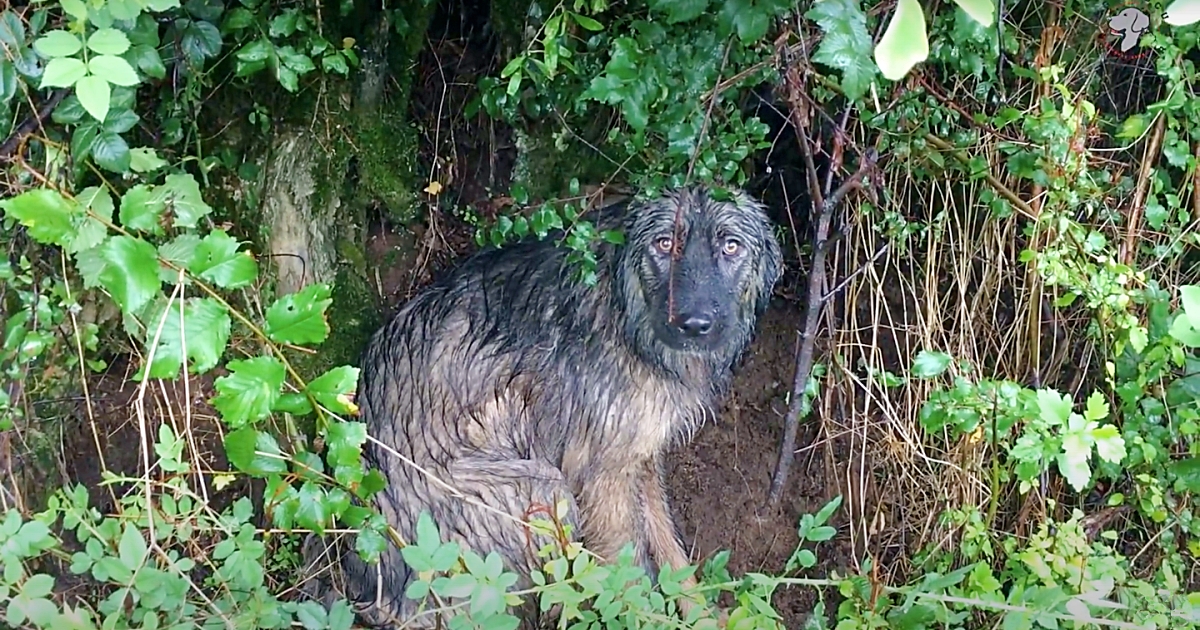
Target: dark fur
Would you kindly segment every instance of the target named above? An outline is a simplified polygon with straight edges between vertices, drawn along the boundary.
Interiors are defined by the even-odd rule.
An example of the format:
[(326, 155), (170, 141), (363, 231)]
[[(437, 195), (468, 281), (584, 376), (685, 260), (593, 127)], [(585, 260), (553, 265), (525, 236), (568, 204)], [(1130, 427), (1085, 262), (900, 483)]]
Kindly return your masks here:
[[(715, 201), (705, 189), (685, 189), (645, 202), (607, 209), (597, 218), (600, 229), (623, 225), (627, 245), (603, 245), (598, 254), (598, 285), (590, 288), (574, 278), (565, 250), (549, 241), (523, 243), (478, 253), (409, 301), (371, 341), (363, 357), (358, 397), (370, 434), (466, 495), (520, 519), (535, 505), (570, 499), (577, 535), (589, 550), (612, 560), (624, 544), (633, 543), (637, 560), (655, 575), (662, 564), (677, 568), (689, 561), (675, 533), (662, 483), (662, 454), (670, 446), (688, 440), (715, 409), (731, 382), (731, 369), (750, 342), (781, 271), (781, 253), (770, 222), (759, 204), (739, 192), (733, 201)], [(368, 447), (367, 458), (388, 476), (388, 487), (377, 496), (383, 514), (405, 540), (412, 540), (419, 512), (429, 509), (442, 534), (484, 555), (494, 550), (522, 577), (539, 564), (522, 526), (456, 497), (418, 471), (380, 449)], [(362, 623), (384, 626), (413, 618), (417, 604), (403, 595), (413, 575), (393, 547), (383, 555), (380, 567), (367, 566), (352, 552), (339, 552), (345, 580), (343, 595), (363, 605)], [(681, 254), (673, 263), (675, 281), (670, 292), (666, 281), (671, 255), (659, 249), (660, 238), (672, 236), (678, 207), (682, 207)], [(686, 335), (678, 326), (689, 319), (692, 330), (708, 319), (710, 332), (703, 336)], [(722, 249), (728, 238), (738, 240), (741, 248), (730, 255)], [(382, 577), (382, 597), (376, 603), (377, 569)], [(537, 601), (530, 601), (524, 616), (537, 610)], [(428, 615), (410, 628), (434, 622)], [(669, 300), (677, 317), (668, 320)]]

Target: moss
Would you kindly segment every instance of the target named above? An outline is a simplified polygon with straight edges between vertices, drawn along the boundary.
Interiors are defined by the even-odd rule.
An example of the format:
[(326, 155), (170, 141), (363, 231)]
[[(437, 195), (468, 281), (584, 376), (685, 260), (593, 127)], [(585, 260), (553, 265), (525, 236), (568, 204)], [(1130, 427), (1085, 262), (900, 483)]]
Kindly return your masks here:
[(417, 172), (417, 131), (404, 115), (392, 112), (376, 112), (357, 116), (354, 132), (358, 177), (357, 185), (350, 202), (357, 206), (365, 207), (373, 203), (380, 203), (386, 208), (388, 219), (405, 224), (413, 219), (417, 206), (418, 177)]
[(332, 289), (332, 303), (327, 312), (330, 334), (317, 353), (300, 355), (293, 359), (293, 364), (304, 379), (310, 380), (335, 367), (343, 365), (357, 365), (362, 351), (370, 337), (382, 324), (382, 316), (377, 304), (377, 296), (363, 274), (354, 264), (340, 264)]
[(613, 164), (591, 148), (579, 142), (557, 143), (553, 130), (546, 125), (539, 125), (526, 130), (516, 130), (517, 160), (514, 166), (513, 179), (524, 183), (531, 197), (535, 199), (552, 199), (567, 195), (571, 178), (576, 178), (582, 183), (606, 181), (612, 174)]

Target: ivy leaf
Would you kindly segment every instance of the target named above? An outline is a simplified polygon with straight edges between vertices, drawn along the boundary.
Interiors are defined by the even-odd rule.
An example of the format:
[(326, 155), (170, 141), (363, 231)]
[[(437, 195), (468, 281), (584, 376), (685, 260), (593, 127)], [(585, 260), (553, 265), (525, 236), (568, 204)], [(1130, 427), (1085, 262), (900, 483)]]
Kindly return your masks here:
[[(185, 358), (189, 359), (189, 372), (193, 374), (203, 374), (216, 366), (224, 352), (231, 333), (231, 318), (226, 308), (214, 299), (205, 297), (170, 301), (170, 309), (166, 308), (167, 300), (162, 297), (146, 319), (146, 329), (143, 344), (146, 351), (146, 356), (150, 356), (151, 345), (157, 335), (158, 342), (154, 352), (154, 359), (148, 370), (144, 367), (134, 377), (134, 381), (143, 381), (147, 370), (151, 378), (173, 379), (178, 376)], [(182, 308), (182, 329), (181, 324), (181, 304)]]
[(359, 369), (351, 366), (341, 366), (332, 369), (307, 384), (306, 391), (314, 397), (320, 403), (335, 413), (344, 414), (357, 414), (357, 407), (348, 399), (347, 395), (354, 392), (358, 381)]
[(929, 50), (924, 13), (917, 0), (898, 0), (896, 9), (874, 53), (874, 58), (885, 78), (894, 81), (900, 80), (917, 64), (928, 58)]
[(167, 200), (171, 205), (175, 217), (172, 225), (176, 228), (196, 228), (200, 219), (206, 216), (212, 212), (212, 208), (203, 200), (198, 183), (191, 174), (174, 174), (166, 177), (162, 188), (167, 194)]
[(118, 133), (104, 132), (98, 135), (91, 147), (91, 154), (97, 165), (112, 172), (120, 174), (128, 172), (131, 164), (131, 154), (127, 143)]
[(866, 26), (866, 17), (857, 0), (823, 0), (814, 4), (804, 15), (817, 23), (825, 34), (813, 57), (814, 61), (842, 71), (842, 88), (848, 98), (855, 101), (865, 95), (875, 74), (875, 64), (870, 62), (872, 51), (872, 40)]
[(260, 476), (284, 473), (287, 469), (287, 463), (277, 442), (270, 434), (245, 426), (228, 433), (224, 442), (227, 458), (238, 470), (253, 475)]
[(39, 55), (50, 59), (70, 57), (76, 54), (83, 48), (83, 44), (77, 35), (64, 30), (53, 30), (34, 41), (33, 48)]
[(49, 87), (70, 87), (79, 82), (87, 76), (87, 68), (82, 60), (71, 57), (51, 59), (46, 65), (39, 88), (43, 89)]
[(67, 246), (73, 238), (73, 226), (76, 219), (82, 212), (81, 208), (53, 189), (43, 188), (35, 188), (12, 198), (0, 200), (0, 209), (4, 210), (7, 216), (15, 219), (28, 230), (30, 236), (40, 243)]
[(138, 184), (126, 192), (121, 200), (119, 218), (121, 223), (126, 229), (135, 230), (158, 235), (162, 234), (161, 215), (165, 209), (166, 199), (166, 194), (161, 188), (153, 187), (143, 184)]
[(267, 417), (279, 396), (286, 374), (285, 366), (273, 357), (261, 356), (246, 360), (230, 361), (227, 366), (231, 374), (216, 379), (214, 385), (219, 394), (210, 401), (221, 414), (226, 423), (233, 428), (239, 428)]
[(98, 121), (103, 121), (107, 115), (110, 106), (111, 96), (111, 84), (103, 78), (93, 75), (81, 77), (76, 84), (76, 93), (82, 106)]
[(118, 235), (109, 239), (100, 250), (106, 265), (99, 279), (125, 313), (133, 313), (138, 311), (150, 301), (154, 295), (160, 292), (161, 284), (157, 271), (158, 263), (155, 248), (146, 241), (123, 235)]
[(166, 161), (159, 157), (155, 149), (147, 147), (140, 147), (129, 150), (131, 158), (130, 167), (134, 172), (143, 173), (148, 173), (156, 171), (168, 165)]
[[(664, 13), (669, 24), (694, 20), (705, 12), (709, 4), (709, 0), (650, 0), (649, 5), (651, 10)], [(579, 22), (582, 27), (597, 31), (603, 30), (597, 22), (597, 28), (592, 28)], [(576, 15), (576, 21), (583, 17)]]
[(267, 309), (265, 331), (269, 338), (277, 343), (299, 344), (323, 342), (329, 333), (329, 326), (324, 316), (325, 311), (332, 302), (330, 297), (331, 289), (328, 284), (312, 284), (296, 293), (287, 295), (278, 299)]
[(917, 355), (914, 360), (913, 369), (913, 374), (920, 378), (934, 378), (940, 375), (946, 371), (950, 365), (951, 359), (950, 355), (942, 352), (933, 352), (922, 350)]
[(128, 87), (137, 85), (139, 81), (137, 74), (129, 62), (120, 57), (112, 55), (97, 55), (88, 61), (88, 69), (94, 75), (102, 77), (112, 84)]
[[(99, 220), (89, 215), (85, 215), (77, 230), (75, 237), (69, 245), (65, 248), (68, 253), (77, 253), (100, 245), (108, 235), (107, 226)], [(93, 215), (111, 223), (115, 208), (112, 198), (107, 188), (103, 187), (90, 187), (83, 190), (77, 195), (76, 199), (83, 208), (88, 208)]]
[(249, 252), (238, 252), (239, 243), (222, 230), (217, 229), (211, 232), (201, 241), (188, 265), (189, 270), (203, 279), (225, 289), (232, 289), (248, 286), (257, 278), (258, 271), (256, 262)]
[(120, 55), (125, 53), (130, 47), (130, 42), (127, 36), (121, 31), (111, 28), (106, 28), (95, 31), (88, 39), (87, 44), (88, 48), (99, 55)]

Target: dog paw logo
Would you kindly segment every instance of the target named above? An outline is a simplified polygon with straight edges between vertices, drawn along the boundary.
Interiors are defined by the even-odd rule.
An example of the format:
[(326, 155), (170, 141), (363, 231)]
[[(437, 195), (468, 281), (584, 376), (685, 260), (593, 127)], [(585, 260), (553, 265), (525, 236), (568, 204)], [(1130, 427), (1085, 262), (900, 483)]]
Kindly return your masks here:
[(1104, 39), (1105, 45), (1110, 54), (1129, 59), (1140, 57), (1144, 52), (1140, 50), (1139, 43), (1140, 39), (1150, 30), (1151, 22), (1149, 14), (1140, 8), (1132, 6), (1126, 6), (1117, 13), (1108, 17), (1107, 24), (1109, 30)]

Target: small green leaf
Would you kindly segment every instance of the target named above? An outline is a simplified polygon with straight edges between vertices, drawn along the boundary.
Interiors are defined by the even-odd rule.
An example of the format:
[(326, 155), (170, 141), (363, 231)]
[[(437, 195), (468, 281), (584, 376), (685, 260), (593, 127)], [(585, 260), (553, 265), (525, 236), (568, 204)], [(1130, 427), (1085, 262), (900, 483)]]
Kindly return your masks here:
[(127, 36), (121, 31), (111, 28), (97, 29), (88, 39), (87, 47), (99, 55), (123, 55), (130, 47), (130, 42)]
[(278, 299), (267, 309), (265, 331), (270, 339), (278, 343), (302, 344), (323, 342), (329, 333), (329, 327), (325, 317), (325, 311), (332, 302), (330, 295), (331, 290), (328, 284), (312, 284), (296, 293), (284, 296)]
[(267, 417), (279, 396), (286, 375), (285, 366), (273, 357), (262, 356), (244, 360), (232, 361), (228, 363), (229, 375), (216, 379), (214, 385), (218, 393), (210, 402), (216, 407), (228, 425), (236, 429)]
[(297, 524), (305, 528), (312, 529), (320, 535), (324, 533), (324, 529), (329, 519), (329, 511), (325, 503), (326, 494), (321, 486), (309, 481), (305, 481), (299, 491), (299, 505), (295, 516)]
[(277, 442), (270, 434), (245, 426), (227, 433), (224, 444), (227, 458), (237, 469), (248, 474), (260, 476), (285, 473), (287, 469), (287, 463)]
[(148, 546), (140, 530), (135, 523), (126, 523), (123, 530), (118, 546), (119, 557), (122, 564), (131, 571), (135, 571), (142, 567), (148, 550)]
[(73, 56), (83, 48), (83, 44), (75, 34), (62, 30), (55, 30), (47, 33), (35, 41), (33, 45), (34, 50), (41, 56), (52, 59)]
[[(594, 19), (577, 13), (572, 13), (572, 16), (575, 22), (581, 27), (589, 31), (598, 32), (603, 30), (603, 27), (601, 23)], [(703, 0), (704, 4), (707, 5), (707, 0)]]
[(108, 228), (101, 220), (111, 222), (115, 208), (111, 195), (106, 187), (90, 187), (80, 191), (75, 200), (83, 207), (90, 211), (89, 216), (83, 218), (74, 239), (65, 249), (70, 253), (75, 253), (96, 247), (102, 243), (107, 236)]
[(118, 235), (109, 239), (103, 246), (100, 252), (106, 264), (104, 271), (100, 276), (100, 281), (125, 313), (133, 313), (138, 311), (149, 302), (152, 297), (160, 292), (161, 284), (158, 274), (158, 263), (155, 247), (143, 240), (123, 235)]
[(1127, 455), (1124, 440), (1116, 426), (1112, 425), (1104, 425), (1092, 430), (1092, 438), (1095, 442), (1099, 456), (1105, 461), (1115, 464), (1121, 463)]
[(1173, 462), (1169, 467), (1171, 472), (1176, 476), (1179, 483), (1181, 483), (1186, 491), (1193, 493), (1200, 493), (1200, 457), (1191, 457)]
[(68, 245), (74, 237), (73, 230), (74, 223), (83, 212), (79, 206), (67, 199), (55, 190), (46, 188), (36, 188), (9, 199), (0, 200), (0, 209), (4, 210), (6, 216), (14, 218), (27, 229), (31, 237), (41, 243), (62, 246)]
[(167, 176), (162, 187), (163, 191), (167, 193), (167, 202), (171, 205), (175, 218), (173, 226), (177, 228), (197, 228), (199, 220), (212, 213), (212, 208), (203, 200), (198, 183), (191, 174), (174, 174)]
[(917, 0), (898, 0), (895, 11), (886, 29), (875, 50), (874, 58), (884, 77), (893, 81), (899, 81), (917, 64), (924, 61), (928, 57), (929, 49), (923, 10)]
[[(49, 87), (70, 87), (80, 82), (87, 76), (87, 68), (82, 60), (70, 57), (50, 59), (44, 70), (39, 88), (43, 89)], [(103, 118), (97, 116), (98, 120)]]
[(109, 82), (98, 76), (90, 75), (79, 78), (76, 84), (76, 93), (82, 106), (98, 121), (104, 120), (109, 110), (111, 98), (111, 86)]
[(88, 67), (91, 74), (98, 76), (113, 84), (126, 87), (135, 86), (140, 82), (136, 72), (127, 60), (114, 55), (98, 55), (89, 60)]
[(239, 243), (222, 230), (217, 229), (211, 232), (201, 241), (188, 265), (189, 270), (203, 279), (225, 289), (234, 289), (247, 286), (254, 282), (258, 274), (257, 263), (248, 251), (238, 252)]
[(162, 234), (161, 216), (166, 207), (166, 193), (160, 188), (156, 188), (143, 184), (138, 184), (126, 192), (122, 198), (120, 206), (119, 218), (122, 225), (129, 230), (135, 230), (152, 234)]
[(130, 164), (130, 169), (138, 173), (148, 173), (156, 171), (168, 165), (166, 161), (159, 157), (155, 149), (147, 147), (138, 147), (130, 150), (131, 161)]
[(1108, 403), (1103, 394), (1098, 391), (1094, 391), (1087, 400), (1084, 415), (1085, 418), (1092, 421), (1097, 421), (1102, 420), (1108, 417), (1109, 411)]
[(92, 145), (91, 154), (97, 165), (106, 170), (120, 174), (128, 172), (131, 164), (131, 154), (127, 143), (118, 133), (104, 132), (98, 135)]
[(161, 80), (166, 77), (166, 69), (164, 65), (160, 54), (155, 47), (148, 45), (141, 44), (134, 47), (131, 54), (132, 60), (136, 67), (146, 75), (152, 78)]
[(79, 20), (86, 20), (88, 16), (88, 8), (83, 0), (61, 0), (60, 3), (63, 9), (66, 13)]
[(359, 374), (358, 368), (347, 366), (340, 366), (334, 368), (309, 382), (306, 389), (319, 403), (335, 413), (344, 414), (352, 413), (353, 409), (347, 396), (355, 391)]
[[(231, 333), (231, 319), (227, 309), (213, 298), (188, 298), (183, 306), (181, 323), (181, 300), (173, 300), (169, 310), (165, 308), (166, 300), (162, 298), (146, 319), (146, 328), (143, 340), (147, 358), (151, 356), (151, 344), (158, 336), (158, 344), (153, 349), (153, 361), (148, 370), (150, 378), (173, 379), (179, 375), (185, 356), (189, 359), (189, 373), (202, 374), (214, 368), (223, 355)], [(144, 374), (139, 371), (134, 380), (141, 381)]]
[(913, 368), (913, 374), (920, 378), (934, 378), (939, 376), (947, 370), (951, 362), (951, 358), (948, 354), (941, 352), (934, 352), (922, 350), (917, 355), (914, 361)]
[(996, 7), (992, 0), (954, 0), (959, 7), (973, 19), (985, 28), (991, 28), (995, 17)]
[(1179, 288), (1182, 307), (1191, 325), (1198, 330), (1200, 330), (1200, 286), (1190, 285), (1184, 285)]

